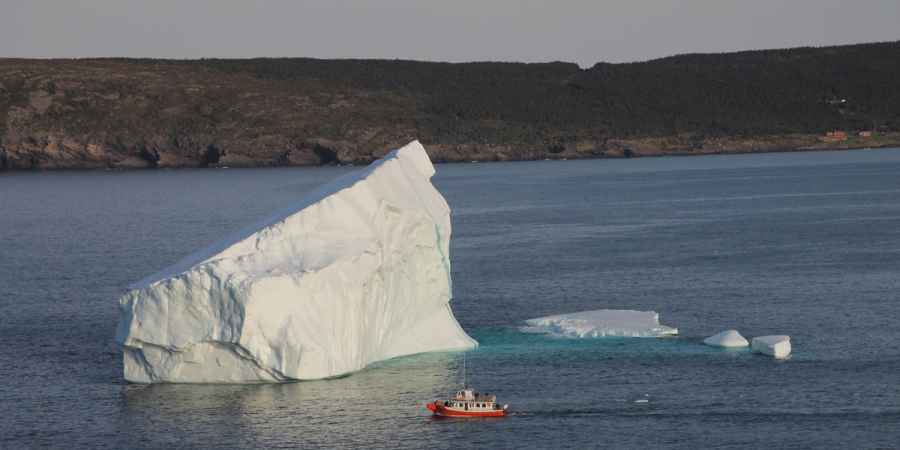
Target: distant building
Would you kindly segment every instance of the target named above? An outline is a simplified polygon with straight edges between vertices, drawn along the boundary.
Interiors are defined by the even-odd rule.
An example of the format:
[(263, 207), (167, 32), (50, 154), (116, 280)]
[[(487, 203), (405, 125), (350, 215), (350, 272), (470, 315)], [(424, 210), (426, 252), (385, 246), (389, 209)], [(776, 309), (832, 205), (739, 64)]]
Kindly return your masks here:
[(873, 135), (873, 131), (869, 130), (862, 130), (864, 131), (860, 131), (858, 134), (859, 137), (872, 137)]
[(846, 132), (839, 130), (835, 130), (831, 131), (825, 133), (824, 137), (821, 138), (822, 141), (827, 142), (840, 142), (845, 141), (849, 138)]

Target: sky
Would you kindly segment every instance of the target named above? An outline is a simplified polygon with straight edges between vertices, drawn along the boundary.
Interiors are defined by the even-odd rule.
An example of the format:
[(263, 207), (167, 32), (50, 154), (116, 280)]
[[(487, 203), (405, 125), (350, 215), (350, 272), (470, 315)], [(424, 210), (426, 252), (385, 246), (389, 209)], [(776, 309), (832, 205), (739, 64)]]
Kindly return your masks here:
[(700, 53), (900, 40), (900, 0), (636, 0), (624, 1), (446, 0), (442, 1), (384, 0), (377, 1), (305, 0), (0, 0), (0, 57), (109, 57), (199, 58), (292, 57), (409, 59), (437, 61), (570, 61), (587, 68), (597, 62), (621, 62), (638, 61), (684, 53)]

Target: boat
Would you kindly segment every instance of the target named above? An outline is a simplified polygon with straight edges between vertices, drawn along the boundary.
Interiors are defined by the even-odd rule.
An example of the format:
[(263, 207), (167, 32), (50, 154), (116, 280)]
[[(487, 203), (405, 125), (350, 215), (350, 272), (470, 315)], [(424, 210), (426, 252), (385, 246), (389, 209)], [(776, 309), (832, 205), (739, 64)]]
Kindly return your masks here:
[(447, 400), (436, 400), (424, 406), (432, 412), (434, 416), (441, 417), (503, 417), (507, 415), (508, 405), (499, 405), (496, 400), (496, 396), (489, 393), (482, 394), (468, 387), (466, 380), (466, 359), (464, 352), (463, 357), (463, 389), (450, 396)]
[(458, 391), (448, 399), (444, 400), (436, 400), (425, 405), (435, 416), (444, 417), (503, 417), (507, 415), (508, 405), (499, 405), (496, 401), (496, 396), (488, 393), (482, 394), (472, 389), (467, 388)]

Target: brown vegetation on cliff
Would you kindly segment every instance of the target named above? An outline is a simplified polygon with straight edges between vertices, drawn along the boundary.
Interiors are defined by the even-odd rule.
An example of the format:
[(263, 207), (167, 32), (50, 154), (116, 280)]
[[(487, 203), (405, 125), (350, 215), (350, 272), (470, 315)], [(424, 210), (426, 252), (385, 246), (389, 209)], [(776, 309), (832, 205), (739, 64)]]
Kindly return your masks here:
[[(284, 59), (214, 60), (185, 61), (122, 59), (53, 60), (0, 59), (0, 169), (20, 169), (310, 165), (340, 163), (365, 163), (416, 137), (424, 142), (435, 161), (503, 160), (646, 156), (664, 154), (693, 154), (887, 146), (900, 144), (900, 42), (849, 46), (681, 56), (633, 64), (599, 64), (587, 70), (572, 64), (467, 63), (458, 64), (403, 61)], [(825, 130), (849, 130), (853, 138), (836, 144), (820, 140)], [(857, 130), (875, 130), (874, 136), (857, 137)]]

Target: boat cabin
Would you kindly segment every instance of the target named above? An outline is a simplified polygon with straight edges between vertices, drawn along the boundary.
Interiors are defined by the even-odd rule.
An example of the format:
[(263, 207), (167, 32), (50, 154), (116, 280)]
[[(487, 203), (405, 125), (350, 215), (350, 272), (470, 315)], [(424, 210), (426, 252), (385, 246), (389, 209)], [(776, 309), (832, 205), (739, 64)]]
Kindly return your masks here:
[(501, 409), (496, 403), (496, 396), (488, 393), (480, 393), (471, 389), (464, 389), (455, 393), (451, 398), (443, 402), (443, 407), (466, 411), (477, 411), (496, 410)]
[(488, 393), (482, 394), (468, 388), (458, 391), (447, 400), (439, 400), (426, 404), (426, 408), (432, 411), (436, 416), (447, 417), (503, 417), (507, 415), (507, 411), (508, 405), (498, 405), (496, 401), (496, 396)]

